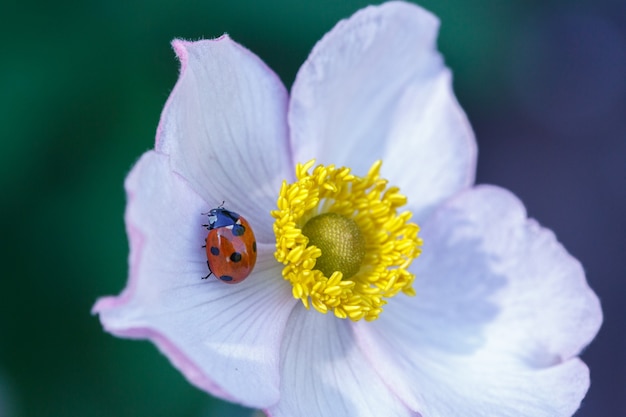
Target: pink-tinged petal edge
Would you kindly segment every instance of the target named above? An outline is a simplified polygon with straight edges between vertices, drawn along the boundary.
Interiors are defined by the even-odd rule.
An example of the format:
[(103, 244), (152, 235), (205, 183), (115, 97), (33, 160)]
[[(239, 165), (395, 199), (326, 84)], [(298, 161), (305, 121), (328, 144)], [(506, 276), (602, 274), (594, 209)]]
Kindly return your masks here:
[[(158, 332), (148, 328), (134, 328), (126, 330), (109, 329), (104, 322), (103, 326), (106, 331), (116, 336), (124, 338), (144, 340), (149, 340), (155, 344), (161, 353), (167, 357), (175, 368), (179, 370), (187, 379), (193, 385), (218, 397), (232, 401), (237, 401), (210, 379), (206, 377), (198, 367), (190, 360), (172, 343)], [(100, 298), (92, 309), (92, 314), (96, 314), (109, 309), (113, 309), (124, 303), (124, 295), (117, 297), (112, 296)]]
[(275, 208), (278, 191), (283, 180), (293, 178), (286, 117), (288, 102), (287, 91), (277, 75), (256, 55), (231, 39), (227, 34), (217, 39), (192, 42), (174, 40), (172, 45), (181, 63), (180, 76), (163, 110), (157, 132), (155, 150), (170, 156), (172, 169), (184, 177), (195, 191), (214, 207), (224, 201), (226, 207), (246, 217), (254, 225), (258, 242), (273, 243), (271, 210)]
[[(164, 355), (169, 358), (174, 367), (180, 371), (193, 385), (214, 395), (226, 399), (234, 400), (231, 396), (203, 374), (201, 370), (190, 360), (172, 343), (155, 330), (147, 328), (134, 328), (123, 330), (109, 328), (106, 323), (102, 321), (103, 328), (108, 332), (119, 337), (132, 339), (151, 340)], [(139, 263), (144, 242), (144, 236), (140, 231), (128, 223), (127, 230), (131, 251), (129, 257), (130, 270), (127, 285), (119, 296), (107, 296), (99, 298), (92, 308), (91, 313), (95, 315), (107, 310), (114, 310), (127, 304), (132, 297), (136, 286), (137, 277), (135, 266)], [(134, 197), (132, 192), (127, 189), (127, 196), (129, 205)]]
[[(532, 415), (546, 417), (569, 417), (576, 411), (589, 386), (588, 368), (577, 356), (598, 332), (602, 319), (602, 311), (597, 297), (587, 284), (582, 267), (556, 240), (551, 232), (528, 220), (522, 203), (508, 191), (492, 186), (479, 186), (457, 196), (439, 209), (423, 228), (424, 258), (415, 262), (417, 297), (391, 300), (381, 318), (371, 326), (366, 323), (357, 323), (356, 335), (369, 360), (396, 393), (416, 411), (435, 417), (453, 417), (461, 407), (468, 417)], [(462, 276), (446, 274), (447, 269), (462, 271)], [(463, 253), (455, 253), (454, 246), (463, 246)]]
[[(201, 200), (178, 175), (170, 171), (166, 156), (152, 151), (144, 155), (127, 178), (126, 185), (129, 200), (126, 213), (127, 230), (130, 242), (130, 271), (127, 286), (118, 297), (103, 297), (93, 306), (92, 313), (99, 313), (104, 329), (121, 337), (152, 340), (192, 384), (216, 396), (257, 408), (266, 407), (278, 400), (278, 357), (280, 342), (289, 313), (295, 304), (289, 285), (280, 278), (280, 267), (273, 257), (273, 246), (260, 244), (257, 265), (251, 278), (233, 287), (214, 280), (200, 280), (206, 273), (206, 258), (201, 247), (204, 232), (201, 226)], [(192, 218), (195, 212), (198, 216), (198, 230), (188, 234), (193, 227), (175, 227), (183, 221), (177, 217), (172, 218), (173, 213), (181, 213), (186, 220)], [(203, 320), (207, 324), (198, 326), (202, 330), (188, 337), (183, 332), (193, 321)], [(225, 352), (212, 338), (202, 336), (207, 332), (221, 336), (220, 340), (233, 346)], [(255, 318), (266, 319), (255, 329), (248, 331), (237, 318), (255, 323)], [(182, 322), (165, 325), (167, 321), (178, 318), (177, 307), (189, 315)], [(243, 344), (248, 342), (255, 346), (248, 355), (241, 356)], [(192, 341), (202, 337), (195, 346), (179, 344), (188, 339)], [(245, 342), (238, 334), (244, 332), (255, 339)], [(167, 252), (155, 257), (155, 248), (165, 248)], [(176, 241), (176, 233), (183, 230), (183, 241)], [(178, 274), (172, 273), (174, 264), (182, 265)], [(227, 369), (237, 369), (241, 371), (224, 375)], [(141, 216), (147, 206), (154, 210)], [(255, 374), (244, 378), (240, 375), (247, 372)], [(183, 333), (175, 337), (169, 337), (182, 329)], [(155, 200), (150, 200), (154, 195), (156, 189), (159, 194)], [(150, 254), (150, 260), (143, 259), (146, 253)], [(176, 231), (170, 235), (168, 231), (174, 227)], [(254, 390), (243, 395), (248, 388)], [(196, 308), (195, 314), (189, 308)], [(240, 308), (250, 306), (245, 311)]]

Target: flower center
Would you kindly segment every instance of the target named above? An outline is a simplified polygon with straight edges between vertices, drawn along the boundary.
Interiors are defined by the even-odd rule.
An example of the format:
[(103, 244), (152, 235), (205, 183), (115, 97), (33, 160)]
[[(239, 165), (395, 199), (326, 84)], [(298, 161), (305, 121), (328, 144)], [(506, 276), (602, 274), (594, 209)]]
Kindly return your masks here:
[(315, 269), (319, 270), (326, 276), (331, 276), (333, 272), (338, 271), (342, 273), (343, 280), (349, 278), (356, 274), (360, 268), (365, 255), (365, 240), (356, 222), (352, 219), (336, 213), (325, 213), (308, 219), (301, 232), (309, 239), (309, 245), (313, 245), (319, 248), (322, 254), (316, 261)]
[(282, 276), (292, 284), (293, 297), (301, 300), (307, 309), (312, 305), (319, 312), (326, 313), (330, 310), (339, 318), (374, 320), (379, 316), (387, 299), (401, 292), (407, 295), (414, 295), (413, 283), (414, 275), (408, 271), (409, 266), (420, 253), (421, 240), (418, 236), (419, 226), (409, 222), (411, 215), (409, 211), (397, 212), (407, 201), (397, 187), (388, 187), (387, 181), (379, 176), (382, 161), (376, 161), (364, 178), (352, 175), (349, 168), (318, 165), (310, 173), (314, 160), (296, 166), (296, 181), (290, 184), (283, 182), (277, 203), (278, 209), (271, 212), (275, 219), (274, 230), (276, 237), (276, 259), (284, 265)]

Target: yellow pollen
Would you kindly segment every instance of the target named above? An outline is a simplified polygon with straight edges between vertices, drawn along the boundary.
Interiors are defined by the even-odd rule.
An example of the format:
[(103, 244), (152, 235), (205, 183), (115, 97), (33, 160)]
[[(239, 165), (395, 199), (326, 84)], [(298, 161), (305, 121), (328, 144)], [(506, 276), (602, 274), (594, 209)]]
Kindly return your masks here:
[(282, 276), (292, 284), (292, 295), (301, 301), (307, 309), (311, 306), (322, 314), (331, 311), (338, 317), (354, 320), (375, 320), (382, 311), (387, 299), (401, 292), (407, 295), (416, 295), (413, 287), (414, 275), (408, 271), (411, 262), (419, 256), (422, 242), (418, 236), (419, 226), (409, 222), (411, 215), (409, 211), (397, 212), (408, 201), (397, 187), (388, 187), (387, 181), (379, 176), (381, 161), (375, 162), (365, 177), (352, 176), (349, 168), (318, 165), (313, 160), (296, 166), (296, 181), (290, 184), (283, 182), (277, 202), (278, 209), (271, 212), (275, 219), (274, 230), (276, 237), (276, 259), (284, 265)]

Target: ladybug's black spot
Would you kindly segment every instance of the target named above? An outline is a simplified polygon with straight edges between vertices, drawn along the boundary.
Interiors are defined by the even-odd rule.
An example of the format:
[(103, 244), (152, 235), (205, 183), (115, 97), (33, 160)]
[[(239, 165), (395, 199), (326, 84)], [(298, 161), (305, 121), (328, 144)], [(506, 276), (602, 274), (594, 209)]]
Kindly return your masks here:
[(220, 249), (214, 246), (213, 245), (210, 249), (211, 254), (215, 256), (219, 255), (220, 251), (218, 250)]
[(255, 252), (256, 254), (257, 249), (257, 245), (255, 240), (252, 245), (252, 249), (254, 253)]
[(233, 224), (232, 232), (234, 236), (242, 236), (245, 232), (245, 228), (244, 226), (239, 224), (235, 224), (234, 226)]
[(242, 257), (240, 253), (239, 252), (235, 252), (230, 255), (230, 260), (233, 262), (237, 262), (241, 261)]
[(219, 277), (222, 281), (231, 281), (234, 279), (230, 276), (226, 275), (223, 275)]

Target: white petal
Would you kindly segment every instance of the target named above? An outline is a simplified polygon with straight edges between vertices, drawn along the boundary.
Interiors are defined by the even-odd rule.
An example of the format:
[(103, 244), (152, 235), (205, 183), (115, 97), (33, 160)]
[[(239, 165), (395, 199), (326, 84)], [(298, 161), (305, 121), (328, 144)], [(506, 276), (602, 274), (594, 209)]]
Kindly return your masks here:
[(389, 173), (392, 184), (399, 183), (411, 190), (412, 201), (425, 209), (473, 183), (476, 154), (474, 137), (464, 114), (452, 92), (449, 73), (436, 49), (438, 22), (433, 15), (416, 6), (401, 2), (389, 2), (377, 7), (368, 7), (358, 12), (348, 20), (342, 21), (317, 44), (299, 72), (293, 87), (289, 111), (289, 118), (295, 161), (302, 162), (315, 157), (319, 163), (345, 165), (353, 168), (355, 173), (364, 174), (375, 160), (384, 159), (383, 173)]
[(477, 151), (473, 132), (453, 93), (450, 72), (446, 69), (425, 82), (416, 82), (407, 87), (397, 107), (383, 160), (382, 175), (391, 180), (392, 184), (400, 187), (403, 194), (409, 196), (409, 202), (413, 209), (414, 221), (423, 222), (436, 207), (448, 198), (473, 184), (475, 175)]
[(172, 168), (190, 182), (192, 188), (210, 204), (205, 211), (225, 201), (225, 206), (247, 218), (256, 227), (258, 241), (266, 243), (274, 242), (270, 210), (274, 209), (282, 180), (293, 177), (293, 168), (289, 162), (289, 148), (286, 123), (287, 93), (277, 76), (256, 56), (225, 35), (215, 40), (194, 42), (174, 41), (173, 45), (181, 62), (181, 75), (163, 112), (158, 131), (156, 149), (171, 156)]
[(281, 398), (279, 403), (268, 410), (272, 417), (377, 417), (415, 416), (383, 383), (381, 379), (367, 362), (354, 340), (351, 322), (338, 319), (331, 314), (323, 315), (299, 306), (293, 310), (287, 326), (284, 342), (281, 351)]
[(148, 151), (137, 164), (127, 179), (126, 187), (129, 197), (126, 218), (131, 249), (130, 259), (131, 269), (128, 285), (120, 296), (101, 299), (93, 309), (99, 313), (104, 327), (110, 332), (120, 336), (151, 339), (193, 384), (216, 395), (254, 407), (266, 407), (278, 400), (280, 343), (289, 313), (295, 303), (289, 285), (281, 278), (281, 266), (273, 258), (273, 245), (258, 245), (257, 265), (251, 276), (240, 284), (228, 285), (211, 278), (202, 280), (208, 273), (205, 250), (202, 246), (207, 233), (202, 224), (207, 218), (201, 214), (206, 204), (180, 176), (170, 171), (168, 156)]
[(423, 228), (424, 252), (414, 263), (416, 297), (393, 298), (377, 323), (358, 325), (358, 335), (371, 360), (388, 383), (393, 383), (397, 393), (417, 411), (428, 417), (456, 417), (462, 409), (463, 415), (475, 417), (538, 416), (552, 417), (571, 416), (578, 407), (589, 386), (588, 369), (576, 356), (597, 333), (602, 317), (597, 297), (588, 287), (580, 264), (556, 241), (552, 233), (528, 219), (521, 203), (509, 193), (499, 188), (483, 186), (463, 194), (438, 211)]

